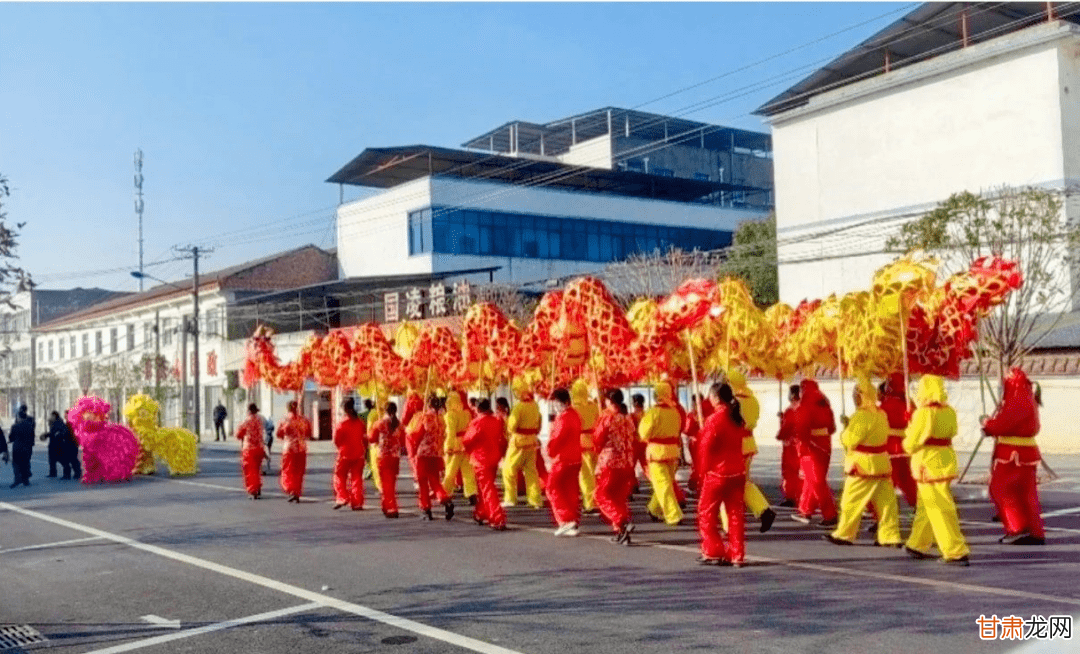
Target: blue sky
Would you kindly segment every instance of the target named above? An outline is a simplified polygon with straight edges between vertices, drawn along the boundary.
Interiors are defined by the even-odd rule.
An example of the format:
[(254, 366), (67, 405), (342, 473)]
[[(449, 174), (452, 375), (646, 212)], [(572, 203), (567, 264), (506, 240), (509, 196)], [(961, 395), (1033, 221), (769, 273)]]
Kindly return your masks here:
[[(419, 143), (452, 147), (514, 118), (542, 122), (608, 105), (681, 115), (691, 119), (768, 131), (753, 110), (830, 59), (901, 16), (911, 3), (745, 3), (213, 4), (0, 4), (0, 171), (10, 179), (9, 221), (26, 222), (18, 248), (22, 263), (46, 289), (91, 285), (133, 291), (138, 283), (125, 272), (90, 275), (86, 271), (132, 268), (138, 258), (132, 196), (132, 155), (137, 146), (144, 150), (146, 262), (168, 258), (173, 245), (218, 246), (202, 268), (210, 270), (302, 244), (334, 245), (332, 218), (339, 189), (323, 181), (365, 148)], [(190, 272), (190, 262), (172, 262), (147, 269), (156, 275), (175, 280)], [(649, 101), (719, 76), (725, 77), (660, 101)], [(687, 112), (696, 102), (713, 105)], [(346, 189), (347, 200), (362, 191)]]

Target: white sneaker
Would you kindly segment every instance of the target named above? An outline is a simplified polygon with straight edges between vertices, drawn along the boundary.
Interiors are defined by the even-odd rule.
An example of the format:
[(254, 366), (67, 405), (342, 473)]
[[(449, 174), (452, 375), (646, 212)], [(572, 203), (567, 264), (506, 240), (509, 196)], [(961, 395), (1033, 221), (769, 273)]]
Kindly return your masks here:
[(575, 537), (579, 535), (579, 530), (576, 524), (571, 524), (571, 528), (567, 530), (564, 534), (564, 536), (569, 537)]
[(555, 537), (567, 535), (569, 531), (574, 530), (577, 536), (576, 525), (573, 523), (566, 523), (559, 526), (554, 532)]
[(511, 508), (516, 506), (517, 504), (516, 503), (506, 502), (505, 501), (501, 503), (501, 507), (506, 508)]

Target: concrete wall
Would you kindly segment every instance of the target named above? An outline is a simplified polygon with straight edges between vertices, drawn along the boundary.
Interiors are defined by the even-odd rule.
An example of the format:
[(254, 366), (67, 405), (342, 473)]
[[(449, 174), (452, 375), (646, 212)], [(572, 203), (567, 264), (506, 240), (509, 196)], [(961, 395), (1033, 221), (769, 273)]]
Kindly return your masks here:
[(612, 169), (612, 142), (610, 136), (606, 134), (599, 137), (580, 142), (570, 147), (566, 153), (558, 156), (558, 160), (566, 164), (608, 169)]
[(1080, 133), (1080, 112), (1073, 97), (1080, 91), (1076, 60), (1080, 36), (1067, 27), (1051, 25), (1033, 28), (817, 96), (808, 105), (773, 118), (781, 301), (789, 302), (867, 287), (874, 270), (891, 258), (866, 254), (881, 250), (886, 235), (908, 219), (927, 210), (957, 191), (980, 192), (1002, 184), (1059, 186), (1080, 171), (1080, 148), (1065, 149)]
[(423, 178), (399, 186), (373, 197), (343, 205), (337, 211), (337, 243), (339, 264), (342, 278), (432, 272), (431, 255), (409, 256), (408, 212), (431, 206), (431, 178)]

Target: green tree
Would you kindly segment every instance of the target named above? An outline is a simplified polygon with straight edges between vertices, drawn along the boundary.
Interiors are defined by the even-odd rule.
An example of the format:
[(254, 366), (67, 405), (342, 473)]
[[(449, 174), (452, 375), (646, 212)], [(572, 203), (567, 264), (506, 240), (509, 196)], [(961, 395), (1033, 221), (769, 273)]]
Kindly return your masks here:
[(937, 257), (945, 275), (961, 272), (979, 257), (994, 255), (1018, 262), (1025, 278), (1022, 288), (1014, 292), (981, 323), (979, 348), (999, 364), (999, 374), (1017, 364), (1058, 326), (1065, 313), (1072, 308), (1078, 292), (1076, 273), (1080, 258), (1080, 224), (1064, 210), (1074, 202), (1074, 190), (1058, 191), (1027, 187), (1002, 187), (981, 195), (965, 192), (955, 194), (918, 219), (902, 226), (899, 233), (887, 239), (886, 249), (900, 253), (920, 249)]
[(738, 277), (743, 279), (754, 300), (759, 307), (764, 308), (779, 301), (778, 269), (775, 215), (771, 214), (766, 219), (744, 221), (738, 225), (733, 236), (733, 243), (724, 262), (720, 266), (719, 273), (721, 277), (726, 276)]

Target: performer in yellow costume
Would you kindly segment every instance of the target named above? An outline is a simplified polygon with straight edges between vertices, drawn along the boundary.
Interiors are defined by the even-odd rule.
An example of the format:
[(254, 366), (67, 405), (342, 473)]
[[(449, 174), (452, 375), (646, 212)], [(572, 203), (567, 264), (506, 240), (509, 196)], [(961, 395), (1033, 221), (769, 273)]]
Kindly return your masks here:
[[(760, 488), (751, 480), (750, 470), (753, 457), (758, 451), (753, 433), (760, 418), (760, 404), (748, 386), (746, 378), (742, 372), (733, 369), (727, 371), (727, 379), (739, 404), (741, 414), (745, 422), (746, 434), (743, 439), (743, 454), (746, 470), (746, 483), (744, 492), (745, 506), (753, 515), (761, 520), (759, 531), (763, 533), (768, 532), (777, 517)], [(721, 517), (725, 531), (727, 530), (726, 513), (722, 513)]]
[(911, 557), (917, 559), (933, 558), (927, 551), (933, 543), (937, 543), (944, 563), (965, 566), (969, 564), (969, 548), (960, 529), (958, 515), (949, 484), (958, 474), (957, 460), (951, 441), (958, 431), (956, 413), (948, 404), (943, 378), (935, 375), (924, 375), (920, 381), (917, 396), (917, 407), (905, 432), (904, 450), (910, 454), (912, 471), (918, 486), (916, 514), (905, 549)]
[(650, 517), (673, 526), (678, 524), (683, 516), (675, 491), (675, 473), (679, 460), (682, 445), (680, 436), (682, 420), (675, 403), (672, 386), (667, 382), (659, 382), (654, 389), (657, 404), (645, 412), (640, 422), (638, 431), (639, 439), (646, 444), (646, 456), (648, 463), (648, 475), (653, 487), (653, 493), (647, 508)]
[(571, 391), (572, 406), (578, 413), (581, 419), (581, 432), (580, 439), (582, 458), (582, 463), (579, 476), (582, 504), (585, 511), (591, 511), (595, 508), (596, 468), (598, 456), (594, 443), (593, 432), (600, 413), (598, 405), (589, 399), (588, 388), (584, 380), (579, 379), (573, 385)]
[(445, 471), (442, 488), (452, 497), (456, 489), (456, 479), (460, 470), (464, 487), (464, 493), (471, 504), (475, 504), (478, 491), (473, 467), (466, 453), (462, 438), (471, 420), (471, 416), (462, 399), (462, 393), (451, 390), (447, 396), (444, 418), (446, 433), (444, 444)]
[(502, 474), (504, 490), (503, 507), (517, 506), (517, 475), (519, 471), (523, 472), (526, 482), (527, 502), (534, 508), (542, 508), (543, 502), (536, 462), (538, 454), (541, 417), (537, 404), (533, 400), (532, 392), (527, 383), (519, 379), (514, 381), (512, 390), (517, 401), (507, 421), (508, 447), (503, 464)]
[(891, 463), (888, 450), (889, 424), (887, 416), (877, 405), (877, 393), (871, 381), (861, 377), (854, 391), (854, 401), (857, 408), (845, 427), (840, 439), (845, 451), (844, 467), (846, 478), (842, 493), (839, 522), (835, 530), (823, 538), (837, 545), (852, 545), (857, 534), (862, 514), (868, 504), (872, 504), (879, 520), (875, 545), (900, 547), (902, 542), (899, 529), (899, 511), (891, 476)]

